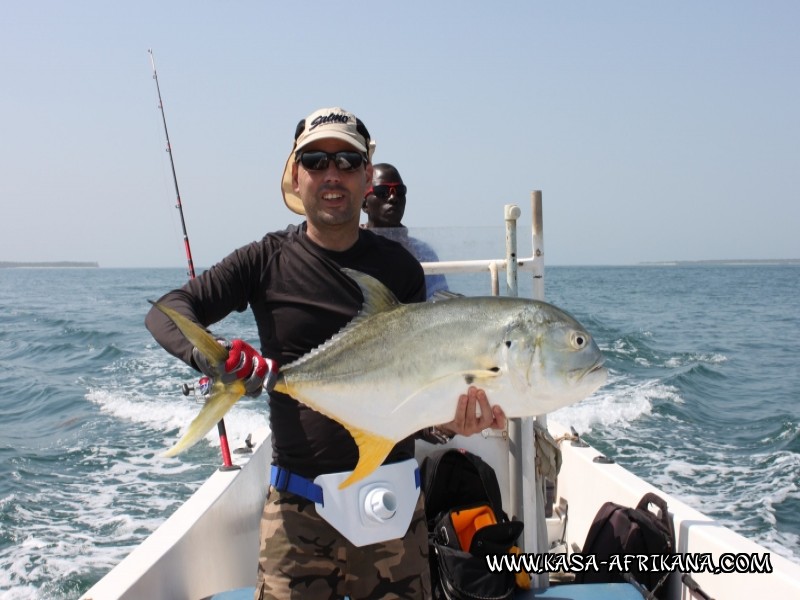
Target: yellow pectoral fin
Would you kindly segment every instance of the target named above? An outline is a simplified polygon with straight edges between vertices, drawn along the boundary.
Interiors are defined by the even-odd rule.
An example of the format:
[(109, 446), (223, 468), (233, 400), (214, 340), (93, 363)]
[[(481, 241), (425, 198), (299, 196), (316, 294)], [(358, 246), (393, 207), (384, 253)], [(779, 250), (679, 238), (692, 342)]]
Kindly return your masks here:
[(395, 442), (389, 439), (358, 429), (345, 426), (354, 439), (359, 449), (359, 460), (354, 471), (339, 485), (339, 489), (343, 489), (367, 476), (380, 466), (394, 446)]
[(168, 457), (174, 457), (188, 449), (208, 433), (215, 424), (220, 421), (225, 414), (241, 397), (245, 391), (244, 383), (239, 379), (230, 384), (214, 383), (210, 396), (201, 410), (190, 425), (187, 431), (176, 444), (161, 456)]

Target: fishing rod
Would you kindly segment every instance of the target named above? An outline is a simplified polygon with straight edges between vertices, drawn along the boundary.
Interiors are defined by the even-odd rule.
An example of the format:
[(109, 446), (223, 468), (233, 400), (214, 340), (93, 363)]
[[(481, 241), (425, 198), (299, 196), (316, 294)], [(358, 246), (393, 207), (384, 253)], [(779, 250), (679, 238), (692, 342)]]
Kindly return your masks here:
[(166, 120), (164, 108), (152, 49), (148, 49), (158, 96), (159, 105), (166, 139), (166, 150), (169, 155), (172, 175), (176, 196), (176, 207), (179, 212), (183, 235), (184, 244), (188, 265), (188, 272), (190, 279), (195, 278), (195, 273), (188, 235), (184, 217), (181, 199), (171, 145)]
[[(161, 113), (166, 142), (166, 150), (169, 155), (172, 175), (176, 196), (176, 207), (179, 212), (182, 229), (184, 245), (188, 266), (188, 274), (190, 279), (195, 279), (195, 273), (187, 229), (185, 221), (172, 150), (170, 141), (162, 98), (152, 49), (148, 49), (158, 96), (158, 106)], [(232, 462), (224, 420), (220, 419), (217, 425), (220, 442), (220, 447), (223, 463), (221, 470), (230, 470), (239, 469)], [(201, 378), (200, 383), (201, 394), (207, 393), (210, 386), (207, 378)], [(188, 395), (194, 388), (184, 384), (183, 389), (184, 395)]]

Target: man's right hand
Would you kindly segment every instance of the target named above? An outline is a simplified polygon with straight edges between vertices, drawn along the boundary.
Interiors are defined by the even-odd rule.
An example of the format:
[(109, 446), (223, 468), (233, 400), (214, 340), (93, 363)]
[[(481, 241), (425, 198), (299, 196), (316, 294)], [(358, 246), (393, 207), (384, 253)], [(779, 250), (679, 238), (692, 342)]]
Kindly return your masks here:
[(230, 342), (223, 339), (217, 339), (219, 343), (229, 351), (226, 360), (215, 363), (210, 362), (195, 347), (192, 352), (193, 361), (200, 371), (212, 378), (227, 384), (239, 379), (243, 381), (247, 396), (254, 397), (260, 395), (265, 377), (273, 370), (277, 370), (277, 365), (272, 361), (268, 361), (249, 344), (240, 339), (235, 339)]

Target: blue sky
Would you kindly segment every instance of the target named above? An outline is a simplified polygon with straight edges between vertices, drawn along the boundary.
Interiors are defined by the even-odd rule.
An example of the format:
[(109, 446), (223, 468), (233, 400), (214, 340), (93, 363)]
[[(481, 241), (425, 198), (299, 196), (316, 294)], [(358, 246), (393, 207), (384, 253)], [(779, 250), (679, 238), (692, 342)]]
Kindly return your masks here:
[(500, 222), (506, 202), (527, 206), (531, 189), (543, 190), (547, 264), (629, 264), (645, 261), (744, 258), (800, 258), (800, 2), (726, 1), (423, 2), (275, 3), (264, 1), (61, 1), (7, 2), (0, 20), (0, 136), (1, 260), (98, 260), (102, 266), (183, 266), (184, 259), (168, 159), (147, 49), (154, 50), (195, 264), (211, 265), (234, 248), (299, 220), (282, 205), (278, 183), (297, 120), (319, 107), (341, 105), (362, 117), (378, 143), (375, 160), (396, 163), (410, 188), (405, 223), (411, 227), (478, 226)]

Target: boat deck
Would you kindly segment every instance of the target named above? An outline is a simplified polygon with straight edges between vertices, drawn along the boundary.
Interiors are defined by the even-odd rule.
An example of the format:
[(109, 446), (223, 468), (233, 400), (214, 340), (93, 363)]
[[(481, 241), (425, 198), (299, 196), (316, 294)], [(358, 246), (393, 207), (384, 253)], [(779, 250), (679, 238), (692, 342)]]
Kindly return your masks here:
[[(608, 583), (606, 584), (569, 584), (553, 586), (546, 589), (523, 591), (519, 589), (513, 597), (517, 600), (533, 600), (537, 599), (554, 600), (641, 600), (642, 596), (634, 586), (626, 583)], [(204, 600), (253, 600), (255, 588), (249, 587), (216, 594)]]

